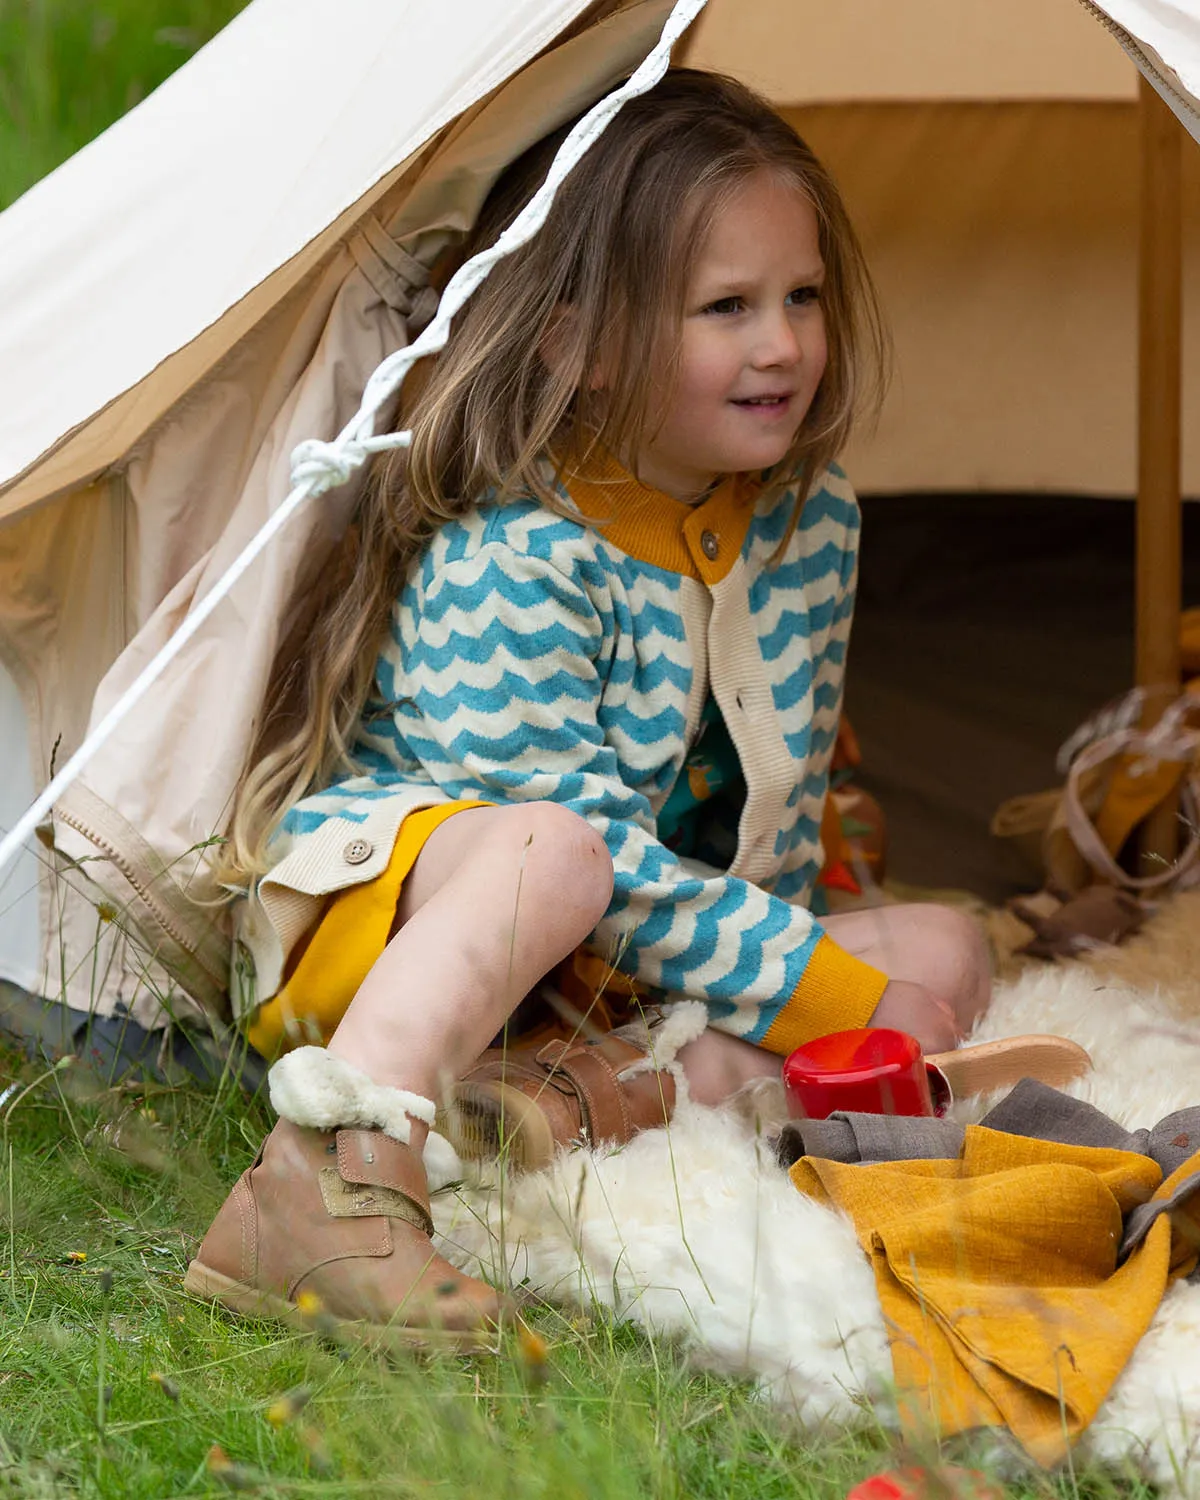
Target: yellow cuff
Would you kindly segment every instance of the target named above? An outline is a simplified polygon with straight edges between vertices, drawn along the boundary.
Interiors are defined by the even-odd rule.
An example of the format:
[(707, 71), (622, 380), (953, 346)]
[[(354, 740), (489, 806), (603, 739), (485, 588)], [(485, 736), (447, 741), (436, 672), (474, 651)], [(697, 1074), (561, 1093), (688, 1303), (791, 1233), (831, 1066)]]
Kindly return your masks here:
[(769, 1051), (784, 1055), (816, 1037), (864, 1026), (877, 1006), (888, 983), (888, 976), (842, 949), (823, 933), (810, 957), (801, 980), (787, 1003), (779, 1012), (758, 1045)]

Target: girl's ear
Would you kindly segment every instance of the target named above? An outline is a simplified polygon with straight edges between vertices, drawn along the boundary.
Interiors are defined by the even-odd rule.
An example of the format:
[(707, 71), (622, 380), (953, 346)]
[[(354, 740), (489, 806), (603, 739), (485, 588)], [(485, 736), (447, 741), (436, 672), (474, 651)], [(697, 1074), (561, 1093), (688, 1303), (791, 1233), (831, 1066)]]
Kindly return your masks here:
[(539, 353), (546, 366), (556, 375), (569, 378), (576, 387), (584, 386), (591, 391), (603, 390), (608, 382), (602, 362), (598, 362), (585, 376), (579, 371), (578, 328), (578, 316), (576, 308), (570, 304), (562, 303), (556, 307), (546, 330), (539, 344)]

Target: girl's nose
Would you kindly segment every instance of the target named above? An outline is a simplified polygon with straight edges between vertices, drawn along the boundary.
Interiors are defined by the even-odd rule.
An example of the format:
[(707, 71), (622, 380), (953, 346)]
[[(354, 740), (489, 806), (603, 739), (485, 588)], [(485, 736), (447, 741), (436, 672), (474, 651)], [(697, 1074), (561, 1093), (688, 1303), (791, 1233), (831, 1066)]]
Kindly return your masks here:
[(799, 338), (785, 309), (781, 309), (776, 313), (764, 315), (758, 334), (752, 361), (757, 367), (764, 368), (793, 365), (799, 361), (801, 353)]

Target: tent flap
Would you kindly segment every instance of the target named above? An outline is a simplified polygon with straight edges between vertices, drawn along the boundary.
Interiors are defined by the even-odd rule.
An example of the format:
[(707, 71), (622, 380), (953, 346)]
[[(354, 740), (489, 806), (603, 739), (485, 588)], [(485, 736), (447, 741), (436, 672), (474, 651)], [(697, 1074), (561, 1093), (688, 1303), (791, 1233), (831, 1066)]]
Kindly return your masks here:
[[(72, 434), (70, 463), (58, 452), (52, 487), (60, 490), (113, 461), (188, 387), (165, 368), (362, 200), (452, 120), (519, 70), (587, 7), (587, 0), (526, 0), (517, 7), (478, 0), (344, 0), (335, 21), (325, 0), (255, 0), (222, 33), (135, 109), (0, 216), (0, 486), (6, 486)], [(229, 340), (208, 342), (204, 367), (186, 367), (189, 385), (218, 359)], [(50, 492), (34, 484), (21, 490), (24, 505)], [(254, 320), (268, 311), (256, 298)], [(126, 397), (126, 411), (109, 410)]]

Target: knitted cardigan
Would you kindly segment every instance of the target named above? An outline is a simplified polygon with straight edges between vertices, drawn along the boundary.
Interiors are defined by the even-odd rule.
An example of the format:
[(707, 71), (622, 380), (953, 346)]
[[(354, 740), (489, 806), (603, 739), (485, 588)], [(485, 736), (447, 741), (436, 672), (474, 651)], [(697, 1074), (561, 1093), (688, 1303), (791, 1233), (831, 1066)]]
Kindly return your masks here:
[[(859, 517), (854, 494), (841, 472), (831, 468), (807, 500), (781, 558), (773, 562), (797, 502), (792, 490), (770, 501), (743, 480), (731, 479), (694, 507), (641, 485), (616, 465), (570, 484), (573, 520), (533, 500), (480, 505), (441, 528), (414, 563), (394, 611), (356, 753), (366, 773), (307, 797), (290, 811), (272, 845), (276, 863), (243, 911), (234, 1000), (242, 1014), (278, 987), (288, 951), (318, 917), (325, 895), (381, 873), (405, 814), (448, 799), (481, 799), (497, 804), (549, 799), (577, 811), (602, 834), (615, 865), (614, 898), (590, 945), (624, 972), (669, 999), (701, 999), (712, 1025), (779, 1053), (826, 1032), (863, 1025), (880, 998), (887, 978), (833, 944), (806, 907), (821, 865), (820, 824), (838, 718), (855, 588)], [(655, 818), (681, 771), (711, 692), (738, 751), (747, 791), (733, 863), (722, 872), (675, 855), (657, 839)]]

